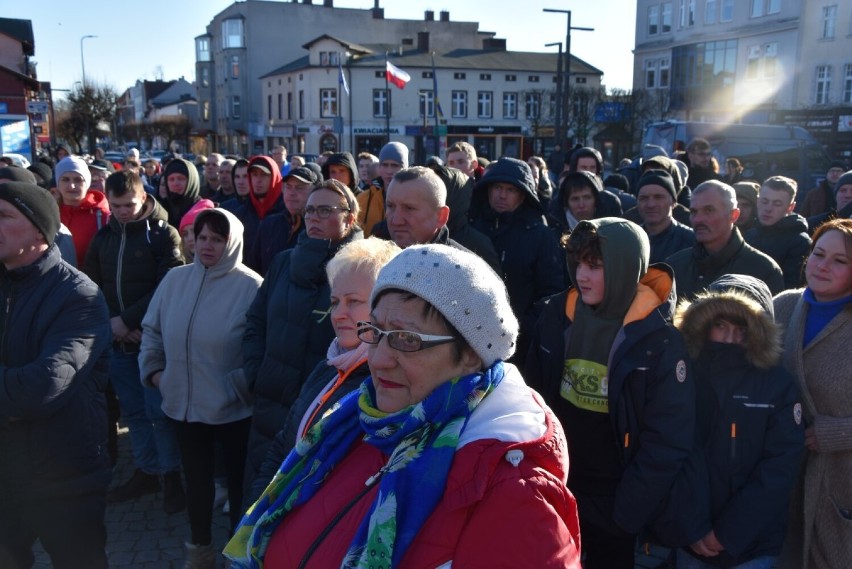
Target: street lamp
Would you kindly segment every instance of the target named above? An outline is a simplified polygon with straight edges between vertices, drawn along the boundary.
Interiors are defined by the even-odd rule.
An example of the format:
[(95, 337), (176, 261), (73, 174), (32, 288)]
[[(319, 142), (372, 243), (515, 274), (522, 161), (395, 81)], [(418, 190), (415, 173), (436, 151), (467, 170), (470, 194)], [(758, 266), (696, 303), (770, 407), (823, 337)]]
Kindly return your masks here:
[(562, 128), (563, 124), (562, 119), (563, 102), (562, 95), (562, 56), (563, 42), (546, 43), (544, 47), (558, 46), (557, 72), (556, 83), (556, 105), (555, 128), (555, 144), (563, 145)]
[(570, 105), (570, 87), (571, 65), (571, 30), (590, 31), (594, 31), (594, 28), (580, 27), (571, 27), (571, 11), (569, 10), (542, 8), (544, 12), (559, 13), (563, 13), (567, 15), (567, 26), (565, 46), (565, 56), (566, 60), (565, 71), (565, 78), (564, 99), (566, 103), (566, 107), (564, 110), (564, 117), (567, 124), (568, 112), (567, 104)]
[(83, 47), (83, 43), (85, 39), (94, 38), (99, 37), (95, 35), (85, 35), (81, 37), (80, 42), (81, 63), (82, 69), (82, 82), (84, 90), (86, 86), (85, 65)]

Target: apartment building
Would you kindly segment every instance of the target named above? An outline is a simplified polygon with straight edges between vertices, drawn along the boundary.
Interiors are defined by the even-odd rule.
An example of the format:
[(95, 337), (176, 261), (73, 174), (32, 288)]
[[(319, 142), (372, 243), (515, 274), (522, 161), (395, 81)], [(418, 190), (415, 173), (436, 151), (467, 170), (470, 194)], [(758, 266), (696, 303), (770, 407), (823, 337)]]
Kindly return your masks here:
[[(401, 47), (384, 44), (360, 44), (325, 34), (305, 44), (307, 53), (260, 78), (268, 146), (281, 142), (289, 144), (292, 152), (312, 153), (346, 150), (355, 153), (365, 151), (377, 154), (388, 138), (406, 143), (420, 162), (432, 154), (442, 155), (445, 146), (461, 140), (473, 144), (479, 155), (493, 159), (500, 156), (522, 157), (532, 153), (535, 140), (553, 137), (557, 54), (506, 51), (504, 41), (488, 40), (483, 48), (467, 49), (433, 46), (429, 32), (419, 32), (416, 45)], [(600, 88), (602, 72), (577, 58), (572, 58), (571, 85)], [(402, 90), (386, 82), (386, 60), (407, 73), (411, 79)]]

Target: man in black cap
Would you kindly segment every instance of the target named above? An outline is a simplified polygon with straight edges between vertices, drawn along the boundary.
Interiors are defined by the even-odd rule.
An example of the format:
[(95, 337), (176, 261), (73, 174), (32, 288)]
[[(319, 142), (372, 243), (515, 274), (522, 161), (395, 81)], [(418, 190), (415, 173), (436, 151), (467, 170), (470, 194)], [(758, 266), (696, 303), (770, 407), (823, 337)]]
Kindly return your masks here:
[(32, 545), (38, 538), (56, 568), (106, 568), (105, 497), (111, 474), (107, 450), (106, 387), (111, 335), (107, 305), (96, 284), (62, 260), (54, 241), (60, 224), (57, 202), (47, 191), (34, 184), (19, 182), (0, 183), (0, 301), (6, 310), (0, 320), (0, 462), (0, 567), (31, 567), (33, 563)]
[(692, 247), (695, 242), (695, 235), (691, 228), (676, 221), (673, 216), (674, 207), (677, 202), (677, 194), (672, 177), (665, 170), (647, 170), (637, 182), (637, 194), (638, 200), (637, 211), (642, 221), (641, 226), (650, 238), (650, 263), (664, 262), (666, 258), (683, 249)]
[(263, 220), (260, 225), (250, 253), (248, 257), (253, 264), (249, 265), (261, 275), (265, 274), (275, 256), (280, 252), (295, 246), (299, 235), (304, 231), (304, 223), (302, 217), (302, 211), (313, 188), (324, 180), (323, 175), (317, 172), (316, 164), (309, 163), (304, 166), (292, 169), (283, 180), (283, 194), (284, 208)]

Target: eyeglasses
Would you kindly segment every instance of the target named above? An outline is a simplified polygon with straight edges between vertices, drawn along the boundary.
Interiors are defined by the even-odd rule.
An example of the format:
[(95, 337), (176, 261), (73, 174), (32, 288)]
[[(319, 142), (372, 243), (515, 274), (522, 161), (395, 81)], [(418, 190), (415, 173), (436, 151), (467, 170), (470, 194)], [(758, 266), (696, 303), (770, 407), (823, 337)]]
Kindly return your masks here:
[(303, 217), (306, 217), (315, 215), (321, 219), (326, 219), (334, 212), (349, 212), (349, 209), (338, 206), (307, 206), (302, 211)]
[(414, 352), (455, 341), (455, 337), (449, 336), (427, 335), (405, 330), (397, 330), (383, 331), (369, 322), (359, 321), (357, 333), (359, 339), (368, 344), (376, 345), (381, 341), (382, 337), (387, 336), (389, 347), (402, 352)]

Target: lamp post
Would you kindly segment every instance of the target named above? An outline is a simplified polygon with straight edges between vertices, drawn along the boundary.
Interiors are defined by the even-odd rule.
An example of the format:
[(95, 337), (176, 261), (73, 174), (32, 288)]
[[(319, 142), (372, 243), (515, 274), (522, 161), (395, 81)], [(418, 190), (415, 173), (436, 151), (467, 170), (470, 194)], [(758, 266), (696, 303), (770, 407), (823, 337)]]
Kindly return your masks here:
[(556, 105), (555, 128), (555, 144), (563, 145), (562, 125), (563, 127), (562, 116), (563, 105), (562, 92), (562, 56), (563, 42), (546, 43), (544, 47), (558, 46), (557, 72), (556, 83)]
[(565, 57), (566, 61), (564, 77), (565, 78), (564, 95), (565, 107), (563, 115), (567, 126), (569, 113), (567, 107), (571, 104), (570, 95), (571, 57), (571, 30), (588, 31), (594, 31), (594, 28), (580, 27), (572, 27), (571, 22), (572, 14), (570, 10), (554, 9), (544, 8), (543, 12), (559, 13), (563, 13), (567, 15), (567, 24), (565, 46)]
[(83, 43), (85, 39), (94, 38), (99, 37), (95, 35), (85, 35), (81, 37), (80, 42), (81, 63), (82, 69), (82, 82), (84, 90), (86, 86), (86, 82), (85, 65), (84, 56)]

